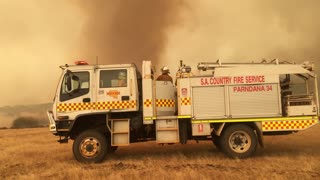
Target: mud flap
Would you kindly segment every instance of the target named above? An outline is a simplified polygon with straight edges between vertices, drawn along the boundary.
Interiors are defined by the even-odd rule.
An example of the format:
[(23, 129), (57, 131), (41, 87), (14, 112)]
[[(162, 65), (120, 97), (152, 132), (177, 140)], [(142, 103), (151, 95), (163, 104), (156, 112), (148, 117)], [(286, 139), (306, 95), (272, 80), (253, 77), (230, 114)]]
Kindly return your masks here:
[(182, 144), (186, 144), (188, 139), (188, 123), (189, 121), (183, 119), (179, 119), (179, 131), (180, 143)]
[(260, 122), (255, 122), (255, 128), (256, 134), (258, 138), (259, 145), (263, 148), (264, 148), (264, 142), (262, 130), (262, 123)]

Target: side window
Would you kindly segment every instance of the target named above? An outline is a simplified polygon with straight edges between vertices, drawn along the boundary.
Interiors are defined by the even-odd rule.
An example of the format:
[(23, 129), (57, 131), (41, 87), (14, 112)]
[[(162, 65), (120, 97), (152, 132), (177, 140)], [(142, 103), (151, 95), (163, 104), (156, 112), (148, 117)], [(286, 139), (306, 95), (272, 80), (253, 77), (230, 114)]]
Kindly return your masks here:
[(64, 76), (62, 84), (61, 83), (60, 101), (64, 101), (72, 99), (89, 93), (89, 89), (90, 85), (89, 81), (90, 77), (89, 72), (69, 72), (71, 73), (66, 73)]
[(100, 71), (100, 79), (99, 88), (104, 88), (121, 87), (127, 87), (127, 70), (125, 69), (121, 69), (117, 70), (104, 70)]

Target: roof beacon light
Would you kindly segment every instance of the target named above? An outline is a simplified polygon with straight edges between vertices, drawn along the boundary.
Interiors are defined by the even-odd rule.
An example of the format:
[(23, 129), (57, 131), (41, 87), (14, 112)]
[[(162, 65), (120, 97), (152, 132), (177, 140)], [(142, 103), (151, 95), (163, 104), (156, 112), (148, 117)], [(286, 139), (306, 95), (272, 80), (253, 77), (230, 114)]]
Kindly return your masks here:
[(87, 65), (89, 64), (85, 61), (75, 61), (75, 64), (78, 65)]

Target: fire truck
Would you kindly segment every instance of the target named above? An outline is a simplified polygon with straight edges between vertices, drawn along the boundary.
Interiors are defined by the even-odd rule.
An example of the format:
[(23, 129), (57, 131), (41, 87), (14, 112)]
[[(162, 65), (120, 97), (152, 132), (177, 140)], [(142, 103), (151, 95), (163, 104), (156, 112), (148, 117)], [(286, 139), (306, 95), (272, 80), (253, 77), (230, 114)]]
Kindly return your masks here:
[(252, 63), (227, 63), (215, 62), (199, 63), (196, 70), (192, 71), (190, 66), (184, 65), (181, 60), (176, 76), (175, 82), (167, 81), (156, 81), (154, 66), (148, 61), (143, 61), (141, 73), (134, 64), (90, 65), (84, 61), (77, 61), (75, 65), (60, 66), (62, 73), (55, 96), (52, 110), (47, 112), (50, 124), (49, 129), (55, 135), (60, 137), (58, 141), (63, 144), (73, 139), (73, 155), (79, 162), (94, 163), (103, 161), (109, 153), (116, 151), (118, 147), (140, 142), (153, 141), (157, 144), (171, 144), (178, 143), (185, 144), (191, 140), (210, 140), (221, 151), (231, 158), (245, 158), (253, 155), (259, 145), (263, 147), (263, 137), (267, 135), (285, 135), (307, 129), (319, 123), (319, 104), (317, 80), (313, 64), (309, 62), (297, 64), (275, 60), (270, 62)]

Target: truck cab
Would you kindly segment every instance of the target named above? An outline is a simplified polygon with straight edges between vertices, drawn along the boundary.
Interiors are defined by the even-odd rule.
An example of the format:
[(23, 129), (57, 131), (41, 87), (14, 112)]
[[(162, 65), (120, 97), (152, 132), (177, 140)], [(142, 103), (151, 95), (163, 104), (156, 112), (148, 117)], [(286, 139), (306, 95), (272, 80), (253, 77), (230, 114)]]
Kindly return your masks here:
[[(93, 119), (97, 118), (104, 119), (98, 122), (101, 123), (105, 123), (105, 119), (101, 115), (104, 115), (109, 112), (117, 114), (124, 112), (129, 113), (139, 112), (139, 107), (141, 95), (139, 92), (139, 88), (141, 88), (141, 77), (134, 64), (102, 65), (89, 65), (83, 62), (77, 62), (76, 65), (59, 66), (62, 70), (62, 75), (58, 85), (57, 91), (54, 100), (52, 111), (48, 111), (48, 115), (50, 120), (50, 131), (56, 135), (68, 137), (68, 136), (72, 136), (73, 130), (80, 127), (75, 127), (79, 119), (85, 119), (89, 117)], [(90, 126), (91, 123), (96, 124), (92, 120), (80, 126)]]

